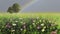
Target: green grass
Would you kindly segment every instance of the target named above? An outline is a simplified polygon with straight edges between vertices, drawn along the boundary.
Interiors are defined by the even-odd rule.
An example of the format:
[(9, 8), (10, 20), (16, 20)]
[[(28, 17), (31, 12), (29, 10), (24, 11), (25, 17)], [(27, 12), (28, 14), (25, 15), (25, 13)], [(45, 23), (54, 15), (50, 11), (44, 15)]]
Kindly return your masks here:
[(0, 18), (4, 18), (4, 17), (8, 18), (13, 17), (20, 17), (27, 18), (31, 17), (32, 18), (39, 17), (48, 18), (52, 18), (56, 20), (56, 21), (59, 26), (60, 29), (60, 14), (58, 13), (12, 13), (14, 14), (6, 13), (0, 13)]
[[(43, 18), (51, 19), (53, 21), (53, 20), (56, 21), (56, 24), (58, 24), (58, 27), (60, 29), (60, 14), (59, 13), (13, 13), (13, 14), (10, 14), (10, 13), (0, 13), (0, 23), (2, 23), (3, 24), (3, 27), (5, 25), (6, 21), (8, 21), (10, 18), (17, 18), (15, 20), (18, 20), (19, 22), (18, 23), (21, 23), (21, 21), (18, 20), (18, 18), (38, 18), (39, 17), (41, 18), (42, 17)], [(29, 20), (28, 19), (25, 19), (24, 21), (29, 22)], [(12, 22), (15, 23), (14, 19)], [(37, 30), (36, 33), (37, 33)], [(39, 20), (41, 20), (39, 19)], [(11, 21), (11, 20), (9, 22)], [(31, 21), (30, 21), (31, 22)]]

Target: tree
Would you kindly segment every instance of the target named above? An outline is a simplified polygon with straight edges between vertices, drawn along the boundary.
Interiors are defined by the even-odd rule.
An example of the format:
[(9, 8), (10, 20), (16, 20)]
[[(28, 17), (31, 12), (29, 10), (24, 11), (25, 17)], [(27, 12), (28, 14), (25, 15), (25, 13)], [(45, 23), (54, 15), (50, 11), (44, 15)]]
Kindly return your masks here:
[(13, 3), (12, 9), (13, 7), (13, 11), (16, 13), (19, 12), (20, 8), (19, 4), (15, 3), (14, 5)]
[(9, 7), (7, 11), (7, 12), (12, 13), (13, 13), (13, 8), (11, 7)]
[(14, 3), (11, 7), (8, 8), (7, 12), (12, 13), (18, 13), (21, 9), (20, 10), (20, 5), (18, 3)]

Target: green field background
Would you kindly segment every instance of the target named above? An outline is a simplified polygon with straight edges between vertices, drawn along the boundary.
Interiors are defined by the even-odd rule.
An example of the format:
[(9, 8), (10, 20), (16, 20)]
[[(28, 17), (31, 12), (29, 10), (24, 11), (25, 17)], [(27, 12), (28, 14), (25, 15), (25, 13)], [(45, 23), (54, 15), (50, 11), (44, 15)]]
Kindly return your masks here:
[(7, 18), (16, 17), (24, 18), (27, 18), (32, 17), (30, 18), (40, 17), (47, 18), (51, 18), (57, 21), (55, 22), (59, 25), (58, 28), (60, 28), (60, 13), (12, 13), (14, 14), (6, 13), (0, 13), (0, 18), (5, 18), (3, 17)]

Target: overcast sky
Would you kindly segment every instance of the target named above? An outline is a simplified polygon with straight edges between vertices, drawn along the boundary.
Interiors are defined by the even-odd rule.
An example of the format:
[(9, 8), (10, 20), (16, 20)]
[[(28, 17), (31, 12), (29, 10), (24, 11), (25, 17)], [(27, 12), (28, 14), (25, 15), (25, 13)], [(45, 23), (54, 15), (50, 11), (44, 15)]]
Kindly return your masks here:
[(21, 7), (25, 6), (26, 4), (32, 1), (33, 0), (0, 0), (0, 11), (4, 11), (2, 12), (7, 11), (8, 7), (12, 6), (15, 2), (16, 3), (20, 4)]
[(60, 11), (60, 0), (39, 0), (36, 2), (30, 5), (29, 4), (29, 2), (34, 1), (32, 0), (0, 0), (0, 11), (7, 11), (8, 7), (12, 5), (12, 4), (17, 2), (18, 3), (22, 6), (20, 7), (23, 7), (27, 4), (28, 5), (30, 6), (26, 7), (21, 11), (24, 12), (40, 12), (44, 11), (42, 12), (48, 11), (52, 11), (50, 12), (55, 11)]

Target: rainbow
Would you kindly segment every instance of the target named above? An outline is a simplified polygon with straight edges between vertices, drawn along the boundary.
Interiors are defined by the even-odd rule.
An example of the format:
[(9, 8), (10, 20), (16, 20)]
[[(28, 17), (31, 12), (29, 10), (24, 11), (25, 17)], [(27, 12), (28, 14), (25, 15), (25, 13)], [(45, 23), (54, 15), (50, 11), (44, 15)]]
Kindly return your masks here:
[(33, 0), (27, 4), (24, 6), (23, 6), (21, 11), (20, 12), (22, 11), (31, 5), (37, 2), (39, 0)]

